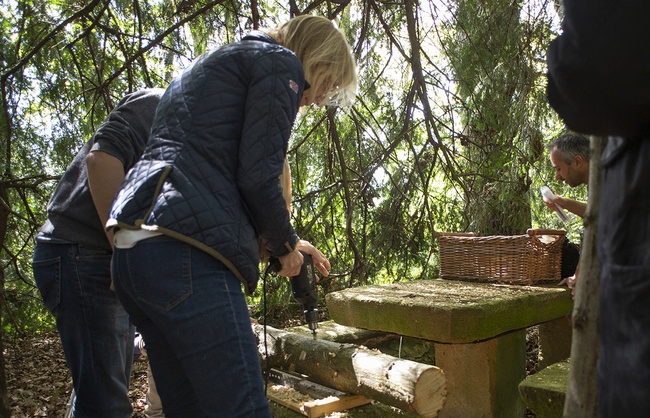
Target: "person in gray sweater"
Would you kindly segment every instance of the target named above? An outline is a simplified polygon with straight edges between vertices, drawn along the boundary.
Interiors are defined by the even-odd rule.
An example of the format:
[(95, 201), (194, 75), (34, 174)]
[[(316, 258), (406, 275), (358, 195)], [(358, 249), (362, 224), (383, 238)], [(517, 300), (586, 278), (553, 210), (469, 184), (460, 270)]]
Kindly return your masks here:
[(134, 327), (111, 287), (112, 232), (106, 232), (104, 228), (110, 205), (126, 173), (139, 160), (147, 141), (156, 109), (164, 89), (145, 89), (125, 96), (78, 153), (61, 178), (48, 204), (46, 221), (37, 234), (32, 265), (36, 284), (46, 306), (55, 318), (65, 357), (72, 376), (75, 397), (72, 407), (72, 417), (93, 417), (128, 418), (133, 414), (128, 392), (134, 347)]

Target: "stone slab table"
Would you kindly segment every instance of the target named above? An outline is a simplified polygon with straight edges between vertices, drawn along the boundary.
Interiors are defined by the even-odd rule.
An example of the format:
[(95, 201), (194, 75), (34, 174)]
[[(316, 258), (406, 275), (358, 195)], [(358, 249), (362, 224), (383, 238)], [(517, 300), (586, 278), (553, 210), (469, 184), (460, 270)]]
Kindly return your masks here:
[[(518, 385), (526, 376), (526, 328), (540, 324), (566, 323), (570, 331), (567, 315), (571, 312), (573, 303), (568, 289), (556, 285), (524, 286), (437, 279), (373, 286), (363, 286), (327, 294), (326, 299), (330, 317), (338, 324), (371, 330), (387, 332), (432, 341), (435, 348), (435, 364), (446, 374), (448, 391), (446, 403), (440, 414), (441, 418), (523, 418), (525, 407), (518, 391)], [(559, 344), (566, 346), (567, 334), (558, 333)], [(557, 325), (547, 328), (558, 329)]]

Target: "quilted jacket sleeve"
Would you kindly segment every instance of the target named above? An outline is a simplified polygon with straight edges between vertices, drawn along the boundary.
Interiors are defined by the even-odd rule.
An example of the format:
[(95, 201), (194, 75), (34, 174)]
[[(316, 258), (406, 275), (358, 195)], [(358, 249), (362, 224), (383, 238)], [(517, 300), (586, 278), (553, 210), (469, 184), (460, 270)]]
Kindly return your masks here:
[(550, 45), (547, 56), (548, 70), (548, 86), (547, 90), (549, 101), (570, 129), (586, 134), (634, 136), (647, 130), (650, 125), (650, 56), (647, 52), (647, 46), (650, 42), (650, 27), (647, 22), (650, 11), (650, 3), (646, 0), (564, 0), (565, 15), (562, 27), (563, 33)]
[(304, 76), (300, 62), (293, 54), (286, 50), (276, 51), (261, 56), (253, 67), (245, 107), (245, 113), (239, 151), (239, 163), (237, 174), (238, 187), (256, 228), (271, 256), (282, 256), (295, 246), (297, 237), (292, 226), (280, 186), (279, 180), (287, 150), (291, 129), (297, 113), (304, 83)]

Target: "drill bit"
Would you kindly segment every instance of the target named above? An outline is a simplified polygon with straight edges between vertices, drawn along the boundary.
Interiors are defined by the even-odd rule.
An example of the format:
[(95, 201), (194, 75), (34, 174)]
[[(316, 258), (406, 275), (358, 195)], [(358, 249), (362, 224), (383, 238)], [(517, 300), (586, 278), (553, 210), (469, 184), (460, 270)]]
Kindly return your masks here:
[(308, 326), (312, 333), (313, 340), (317, 340), (318, 318), (318, 307), (310, 307), (309, 309), (305, 309), (304, 312), (305, 320)]

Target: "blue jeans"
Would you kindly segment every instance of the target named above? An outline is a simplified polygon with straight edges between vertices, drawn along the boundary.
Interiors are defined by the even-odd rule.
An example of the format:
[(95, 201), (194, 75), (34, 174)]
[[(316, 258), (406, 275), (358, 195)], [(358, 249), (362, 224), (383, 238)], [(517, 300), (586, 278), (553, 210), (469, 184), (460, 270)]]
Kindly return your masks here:
[(133, 353), (134, 328), (130, 323), (128, 315), (119, 302), (114, 292), (110, 290), (110, 265), (111, 255), (109, 251), (84, 247), (76, 244), (54, 244), (38, 242), (35, 247), (32, 265), (36, 284), (46, 306), (55, 318), (63, 349), (72, 377), (76, 397), (73, 413), (74, 418), (94, 417), (129, 418), (132, 412), (128, 391)]
[(171, 238), (161, 236), (141, 241), (131, 249), (115, 249), (113, 269), (117, 295), (146, 342), (147, 353), (166, 417), (222, 417), (226, 418), (247, 417), (271, 417), (263, 386), (261, 368), (248, 310), (240, 282), (221, 262), (198, 248)]

